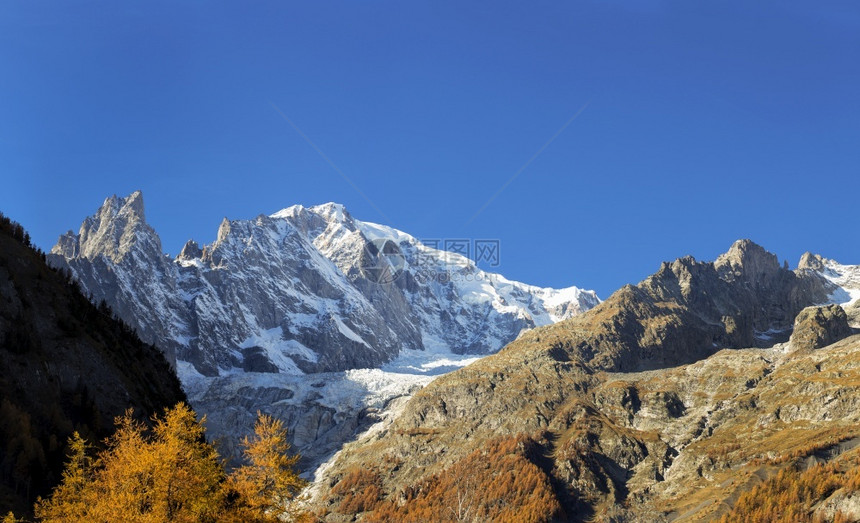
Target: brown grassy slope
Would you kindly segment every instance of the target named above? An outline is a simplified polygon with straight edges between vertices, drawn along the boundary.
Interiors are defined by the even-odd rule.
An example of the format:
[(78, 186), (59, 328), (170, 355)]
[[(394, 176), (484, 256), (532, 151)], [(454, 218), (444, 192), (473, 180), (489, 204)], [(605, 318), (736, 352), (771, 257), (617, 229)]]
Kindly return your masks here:
[[(726, 512), (744, 493), (787, 467), (809, 459), (826, 461), (839, 450), (860, 441), (860, 337), (853, 337), (816, 352), (788, 354), (756, 349), (722, 352), (699, 363), (666, 370), (628, 374), (604, 373), (593, 377), (586, 392), (558, 407), (546, 428), (528, 431), (541, 423), (534, 421), (511, 438), (528, 438), (541, 444), (542, 452), (519, 464), (523, 475), (532, 465), (544, 474), (564, 515), (573, 520), (613, 515), (634, 521), (647, 515), (647, 519), (713, 520)], [(444, 428), (403, 429), (402, 421), (393, 425), (380, 439), (348, 447), (336, 465), (371, 470), (379, 477), (379, 501), (399, 503), (400, 515), (408, 515), (411, 506), (420, 512), (433, 504), (432, 497), (417, 498), (409, 492), (428, 492), (435, 484), (454, 481), (465, 470), (474, 470), (473, 454), (493, 447), (493, 432), (475, 428), (468, 439), (456, 436)], [(489, 470), (504, 470), (515, 456), (486, 453), (481, 463)], [(336, 495), (325, 505), (337, 518)], [(509, 420), (498, 425), (500, 431), (516, 429)], [(435, 502), (450, 505), (451, 499), (444, 498)]]

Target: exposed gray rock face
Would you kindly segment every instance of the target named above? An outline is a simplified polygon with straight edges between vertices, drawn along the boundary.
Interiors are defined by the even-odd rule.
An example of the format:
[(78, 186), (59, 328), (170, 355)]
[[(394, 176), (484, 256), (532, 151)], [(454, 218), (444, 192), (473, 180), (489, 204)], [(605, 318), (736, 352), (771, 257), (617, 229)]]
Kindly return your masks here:
[(801, 258), (798, 270), (817, 274), (832, 284), (831, 292), (826, 302), (842, 304), (848, 313), (848, 305), (857, 305), (857, 301), (860, 296), (860, 265), (843, 265), (834, 260), (825, 258), (819, 255), (806, 252)]
[[(773, 343), (767, 338), (762, 345), (760, 334), (771, 332), (784, 332), (790, 330), (796, 313), (806, 305), (825, 301), (832, 290), (826, 281), (815, 273), (800, 270), (796, 273), (781, 267), (776, 256), (749, 240), (739, 240), (732, 245), (728, 252), (722, 255), (714, 262), (713, 266), (722, 283), (713, 281), (720, 295), (714, 303), (716, 311), (731, 318), (736, 325), (748, 325), (747, 332), (740, 332), (740, 346), (769, 346)], [(712, 289), (701, 289), (706, 292)], [(729, 303), (718, 303), (723, 300)]]
[(806, 269), (820, 272), (825, 270), (826, 267), (824, 258), (819, 255), (807, 251), (802, 255), (798, 265), (798, 269)]
[(840, 305), (832, 305), (806, 308), (797, 315), (793, 332), (791, 338), (791, 347), (796, 350), (814, 350), (830, 345), (852, 334), (852, 330), (849, 325), (847, 315)]
[(850, 304), (845, 304), (843, 308), (847, 316), (849, 324), (853, 328), (860, 328), (860, 301), (857, 301)]
[(203, 257), (203, 252), (197, 243), (193, 240), (188, 240), (179, 254), (178, 259), (189, 261)]
[(85, 293), (92, 294), (96, 301), (105, 300), (119, 316), (136, 328), (142, 339), (148, 343), (157, 343), (174, 367), (177, 353), (182, 349), (181, 339), (186, 330), (184, 310), (188, 307), (182, 298), (173, 263), (163, 255), (159, 237), (145, 220), (142, 194), (138, 191), (124, 199), (114, 196), (107, 199), (95, 215), (87, 218), (82, 224), (78, 234), (68, 232), (60, 237), (48, 260), (51, 265), (71, 269)]
[(854, 491), (847, 491), (844, 489), (840, 489), (832, 495), (819, 506), (815, 510), (814, 515), (824, 521), (836, 521), (837, 515), (841, 516), (843, 521), (860, 521), (860, 492)]

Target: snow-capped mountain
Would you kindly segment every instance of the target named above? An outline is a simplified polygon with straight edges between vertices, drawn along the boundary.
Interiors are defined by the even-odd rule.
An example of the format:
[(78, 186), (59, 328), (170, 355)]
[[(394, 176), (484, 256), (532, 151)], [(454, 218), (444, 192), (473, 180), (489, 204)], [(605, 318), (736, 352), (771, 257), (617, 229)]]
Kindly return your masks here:
[(594, 293), (573, 287), (559, 290), (528, 286), (479, 269), (464, 256), (427, 247), (411, 236), (392, 228), (355, 220), (341, 205), (327, 204), (309, 208), (295, 206), (250, 220), (222, 221), (215, 242), (202, 248), (190, 240), (173, 261), (163, 254), (158, 234), (145, 222), (142, 194), (138, 191), (126, 198), (109, 197), (97, 213), (83, 222), (79, 234), (65, 233), (52, 251), (52, 263), (67, 266), (96, 300), (104, 299), (148, 341), (175, 353), (176, 359), (192, 363), (199, 373), (212, 376), (236, 370), (296, 374), (381, 366), (402, 351), (442, 347), (453, 353), (485, 354), (495, 351), (526, 329), (558, 321), (593, 307), (600, 301)]
[(830, 302), (848, 305), (860, 298), (860, 265), (845, 265), (831, 259), (825, 258), (819, 255), (808, 252), (801, 257), (799, 268), (817, 272), (833, 284), (833, 291), (828, 299)]
[(801, 258), (798, 269), (812, 271), (818, 274), (827, 281), (829, 294), (824, 303), (840, 304), (848, 315), (849, 321), (854, 328), (860, 328), (860, 265), (846, 265), (819, 255), (807, 252)]
[[(120, 316), (137, 329), (142, 339), (163, 348), (174, 362), (196, 408), (209, 415), (214, 432), (240, 433), (250, 426), (257, 408), (292, 419), (291, 428), (309, 445), (334, 427), (341, 432), (344, 420), (355, 422), (366, 407), (380, 407), (437, 374), (472, 360), (467, 356), (493, 353), (525, 330), (571, 317), (600, 303), (595, 293), (572, 287), (558, 290), (525, 285), (482, 270), (465, 256), (433, 248), (396, 229), (354, 219), (341, 205), (295, 206), (250, 220), (222, 220), (214, 242), (203, 247), (190, 240), (175, 259), (164, 254), (156, 231), (146, 223), (142, 193), (136, 192), (125, 198), (109, 197), (95, 215), (85, 219), (77, 235), (71, 231), (61, 236), (50, 257), (51, 264), (68, 268), (94, 300), (105, 300)], [(332, 409), (324, 395), (337, 396), (358, 380), (365, 393), (351, 392), (352, 401), (317, 416), (307, 416), (310, 406)], [(387, 364), (386, 369), (363, 375), (349, 369), (377, 369)], [(373, 392), (379, 381), (400, 384)]]

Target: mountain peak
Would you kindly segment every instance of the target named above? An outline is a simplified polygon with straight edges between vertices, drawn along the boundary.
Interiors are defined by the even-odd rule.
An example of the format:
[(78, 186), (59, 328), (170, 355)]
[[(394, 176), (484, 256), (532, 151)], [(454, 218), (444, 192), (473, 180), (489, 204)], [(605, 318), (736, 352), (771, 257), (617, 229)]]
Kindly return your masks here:
[(778, 257), (749, 239), (742, 239), (733, 243), (727, 252), (719, 256), (713, 264), (720, 274), (731, 279), (741, 276), (749, 280), (755, 280), (769, 274), (775, 274), (781, 269)]
[(221, 222), (219, 226), (216, 238), (216, 243), (221, 243), (226, 240), (231, 230), (231, 224), (228, 218), (224, 217)]
[(306, 209), (303, 205), (293, 205), (282, 209), (268, 216), (271, 218), (289, 218), (294, 216), (300, 213)]
[(802, 255), (798, 264), (798, 269), (809, 269), (815, 271), (823, 271), (825, 268), (825, 264), (826, 260), (821, 256), (807, 251)]
[(198, 243), (192, 239), (191, 239), (186, 242), (178, 256), (179, 259), (188, 260), (196, 259), (202, 257), (203, 251), (200, 247)]
[(131, 212), (140, 217), (141, 221), (145, 221), (144, 204), (143, 194), (141, 190), (136, 190), (123, 200), (123, 207), (127, 209)]
[(123, 198), (116, 195), (106, 198), (95, 214), (84, 220), (77, 234), (69, 232), (61, 236), (51, 252), (66, 257), (74, 257), (81, 256), (87, 258), (104, 255), (116, 261), (120, 260), (132, 249), (142, 241), (150, 244), (159, 254), (161, 250), (160, 240), (154, 230), (146, 224), (144, 205), (142, 192), (138, 190)]
[(330, 202), (312, 207), (311, 210), (331, 220), (339, 222), (343, 222), (345, 218), (350, 216), (348, 212), (342, 204), (331, 202)]
[(145, 223), (145, 216), (144, 203), (142, 191), (136, 190), (128, 196), (123, 198), (116, 195), (113, 195), (105, 199), (95, 216), (101, 220), (110, 219), (121, 214), (132, 217), (137, 221)]
[(776, 261), (776, 256), (769, 252), (761, 246), (749, 239), (739, 239), (732, 244), (728, 251), (719, 257), (717, 261), (724, 260), (739, 265), (743, 265), (751, 261), (772, 258)]
[(294, 205), (280, 210), (270, 215), (271, 218), (294, 218), (305, 212), (309, 212), (319, 215), (328, 221), (343, 222), (348, 218), (352, 218), (350, 214), (346, 209), (344, 205), (333, 202), (326, 203), (308, 207), (301, 205)]

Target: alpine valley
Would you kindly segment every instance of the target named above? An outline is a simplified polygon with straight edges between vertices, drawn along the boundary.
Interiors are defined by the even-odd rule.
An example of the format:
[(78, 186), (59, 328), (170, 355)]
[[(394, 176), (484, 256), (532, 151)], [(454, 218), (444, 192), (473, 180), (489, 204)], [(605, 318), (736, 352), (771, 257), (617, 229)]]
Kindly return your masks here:
[(237, 440), (249, 431), (259, 410), (285, 420), (311, 483), (305, 508), (322, 521), (762, 521), (779, 504), (780, 521), (860, 521), (860, 335), (860, 268), (806, 253), (794, 270), (751, 240), (739, 240), (712, 263), (686, 257), (664, 264), (643, 282), (623, 287), (602, 303), (590, 290), (534, 288), (481, 270), (469, 258), (434, 248), (394, 228), (356, 220), (341, 205), (295, 206), (250, 220), (223, 220), (211, 245), (189, 241), (175, 259), (164, 254), (157, 233), (146, 223), (141, 193), (110, 198), (78, 230), (61, 236), (47, 261), (72, 275), (85, 292), (105, 302), (147, 342), (159, 347), (174, 367), (189, 398), (228, 457), (237, 457)]

